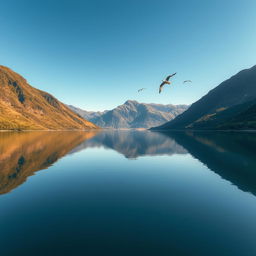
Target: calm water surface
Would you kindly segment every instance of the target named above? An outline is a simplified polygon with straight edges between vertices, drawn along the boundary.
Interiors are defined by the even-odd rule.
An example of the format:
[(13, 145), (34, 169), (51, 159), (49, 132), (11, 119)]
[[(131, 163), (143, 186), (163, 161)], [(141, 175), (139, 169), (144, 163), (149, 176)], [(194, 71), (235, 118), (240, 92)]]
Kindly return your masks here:
[(159, 134), (146, 131), (104, 131), (100, 132), (48, 132), (0, 133), (0, 256), (40, 256), (113, 255), (228, 255), (256, 255), (256, 133), (237, 133), (183, 132)]

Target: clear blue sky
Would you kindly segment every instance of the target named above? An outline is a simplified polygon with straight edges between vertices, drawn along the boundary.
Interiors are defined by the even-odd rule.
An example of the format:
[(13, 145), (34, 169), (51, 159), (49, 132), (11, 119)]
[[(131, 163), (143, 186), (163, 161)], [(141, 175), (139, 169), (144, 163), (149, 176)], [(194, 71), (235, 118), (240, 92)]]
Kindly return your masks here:
[[(0, 20), (0, 64), (8, 66), (24, 76), (30, 84), (35, 87), (49, 92), (65, 103), (74, 105), (89, 110), (97, 110), (110, 109), (123, 103), (128, 99), (133, 99), (142, 102), (151, 102), (167, 104), (192, 103), (223, 81), (242, 69), (256, 65), (256, 0), (178, 0), (174, 1), (106, 0), (99, 1), (59, 0), (29, 0), (0, 0), (1, 11)], [(161, 81), (168, 73), (178, 72), (172, 87), (166, 87), (162, 94), (158, 95), (158, 86)], [(182, 81), (188, 79), (193, 80), (193, 84), (182, 85)], [(148, 88), (138, 95), (137, 90), (142, 87)]]

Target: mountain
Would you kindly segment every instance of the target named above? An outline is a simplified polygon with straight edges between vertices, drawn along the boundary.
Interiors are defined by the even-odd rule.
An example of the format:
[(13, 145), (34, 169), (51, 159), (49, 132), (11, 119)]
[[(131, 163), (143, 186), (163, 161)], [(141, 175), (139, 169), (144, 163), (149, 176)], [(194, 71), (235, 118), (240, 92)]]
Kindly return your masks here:
[[(250, 101), (250, 102), (240, 105), (236, 106), (239, 107), (240, 107), (241, 110), (235, 115), (224, 122), (220, 125), (217, 127), (220, 129), (244, 129), (242, 130), (249, 129), (256, 129), (256, 101)], [(232, 109), (235, 108), (234, 106)]]
[(108, 110), (102, 111), (103, 112), (99, 111), (95, 111), (97, 112), (91, 111), (87, 111), (71, 105), (67, 105), (70, 109), (82, 117), (87, 120), (95, 120), (107, 112), (108, 112)]
[(168, 105), (140, 103), (136, 101), (128, 100), (124, 104), (117, 107), (111, 110), (102, 112), (90, 112), (82, 110), (73, 106), (69, 106), (70, 109), (77, 113), (81, 116), (101, 127), (108, 128), (151, 128), (149, 127), (160, 125), (174, 118), (186, 110), (189, 107), (186, 105), (174, 105), (170, 104)]
[(4, 194), (9, 192), (25, 182), (28, 177), (40, 170), (46, 169), (52, 165), (61, 158), (67, 154), (76, 147), (86, 140), (91, 138), (97, 134), (98, 130), (93, 130), (89, 131), (75, 131), (71, 132), (67, 131), (58, 131), (46, 132), (42, 131), (12, 132), (0, 132), (0, 194)]
[[(229, 127), (238, 128), (235, 124), (237, 122), (242, 122), (250, 123), (255, 129), (255, 112), (254, 113), (254, 125), (252, 125), (253, 121), (249, 119), (253, 116), (250, 113), (256, 110), (250, 109), (251, 108), (256, 99), (256, 66), (252, 67), (252, 68), (241, 71), (212, 90), (206, 95), (196, 102), (185, 112), (173, 120), (164, 124), (164, 125), (154, 128), (155, 129), (165, 130), (174, 129), (224, 129)], [(243, 119), (243, 112), (247, 113), (247, 120)]]
[(43, 130), (52, 129), (56, 130), (85, 129), (97, 128), (97, 126), (92, 123), (85, 120), (76, 114), (50, 94), (46, 92), (36, 89), (28, 84), (24, 78), (7, 67), (1, 66), (0, 67), (0, 130), (13, 129), (20, 129)]

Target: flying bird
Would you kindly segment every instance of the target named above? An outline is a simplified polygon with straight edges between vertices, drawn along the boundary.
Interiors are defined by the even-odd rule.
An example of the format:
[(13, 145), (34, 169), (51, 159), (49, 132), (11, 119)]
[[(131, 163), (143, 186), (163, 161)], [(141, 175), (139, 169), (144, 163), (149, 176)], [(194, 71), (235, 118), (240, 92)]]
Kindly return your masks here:
[(189, 80), (185, 80), (184, 82), (183, 80), (183, 84), (189, 82), (191, 83), (193, 81)]
[(142, 88), (137, 91), (140, 92), (146, 89), (147, 88)]
[(159, 89), (159, 93), (161, 93), (162, 90), (164, 85), (166, 84), (170, 84), (172, 83), (168, 80), (175, 75), (177, 74), (175, 72), (174, 74), (167, 76), (165, 80), (162, 80), (162, 84), (161, 82)]

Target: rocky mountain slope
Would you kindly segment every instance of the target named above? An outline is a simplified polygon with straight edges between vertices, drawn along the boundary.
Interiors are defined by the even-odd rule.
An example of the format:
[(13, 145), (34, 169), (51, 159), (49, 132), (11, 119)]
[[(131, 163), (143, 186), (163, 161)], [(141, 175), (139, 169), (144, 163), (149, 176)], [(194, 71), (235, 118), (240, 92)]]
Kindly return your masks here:
[(174, 118), (186, 110), (189, 107), (186, 105), (168, 105), (154, 104), (140, 103), (136, 101), (128, 100), (124, 104), (117, 107), (111, 110), (102, 112), (91, 112), (80, 109), (73, 106), (68, 107), (81, 116), (90, 121), (101, 127), (110, 128), (151, 128), (149, 127), (160, 125)]
[[(185, 112), (173, 120), (155, 129), (167, 130), (176, 129), (223, 129), (229, 127), (229, 122), (235, 122), (236, 116), (240, 119), (236, 122), (249, 122), (252, 126), (253, 120), (251, 120), (254, 109), (249, 109), (256, 97), (256, 66), (253, 67), (242, 71), (222, 83), (196, 102)], [(247, 112), (247, 119), (243, 121), (243, 112)], [(239, 127), (234, 124), (233, 128), (235, 129)], [(248, 114), (252, 111), (252, 115)], [(254, 119), (254, 127), (256, 128)], [(240, 128), (244, 128), (241, 125)]]
[(57, 130), (86, 129), (94, 129), (98, 127), (90, 122), (85, 120), (73, 112), (65, 105), (48, 93), (34, 88), (35, 87), (30, 86), (24, 78), (7, 67), (1, 66), (0, 67), (0, 130), (13, 129), (21, 129), (42, 130), (53, 129)]

